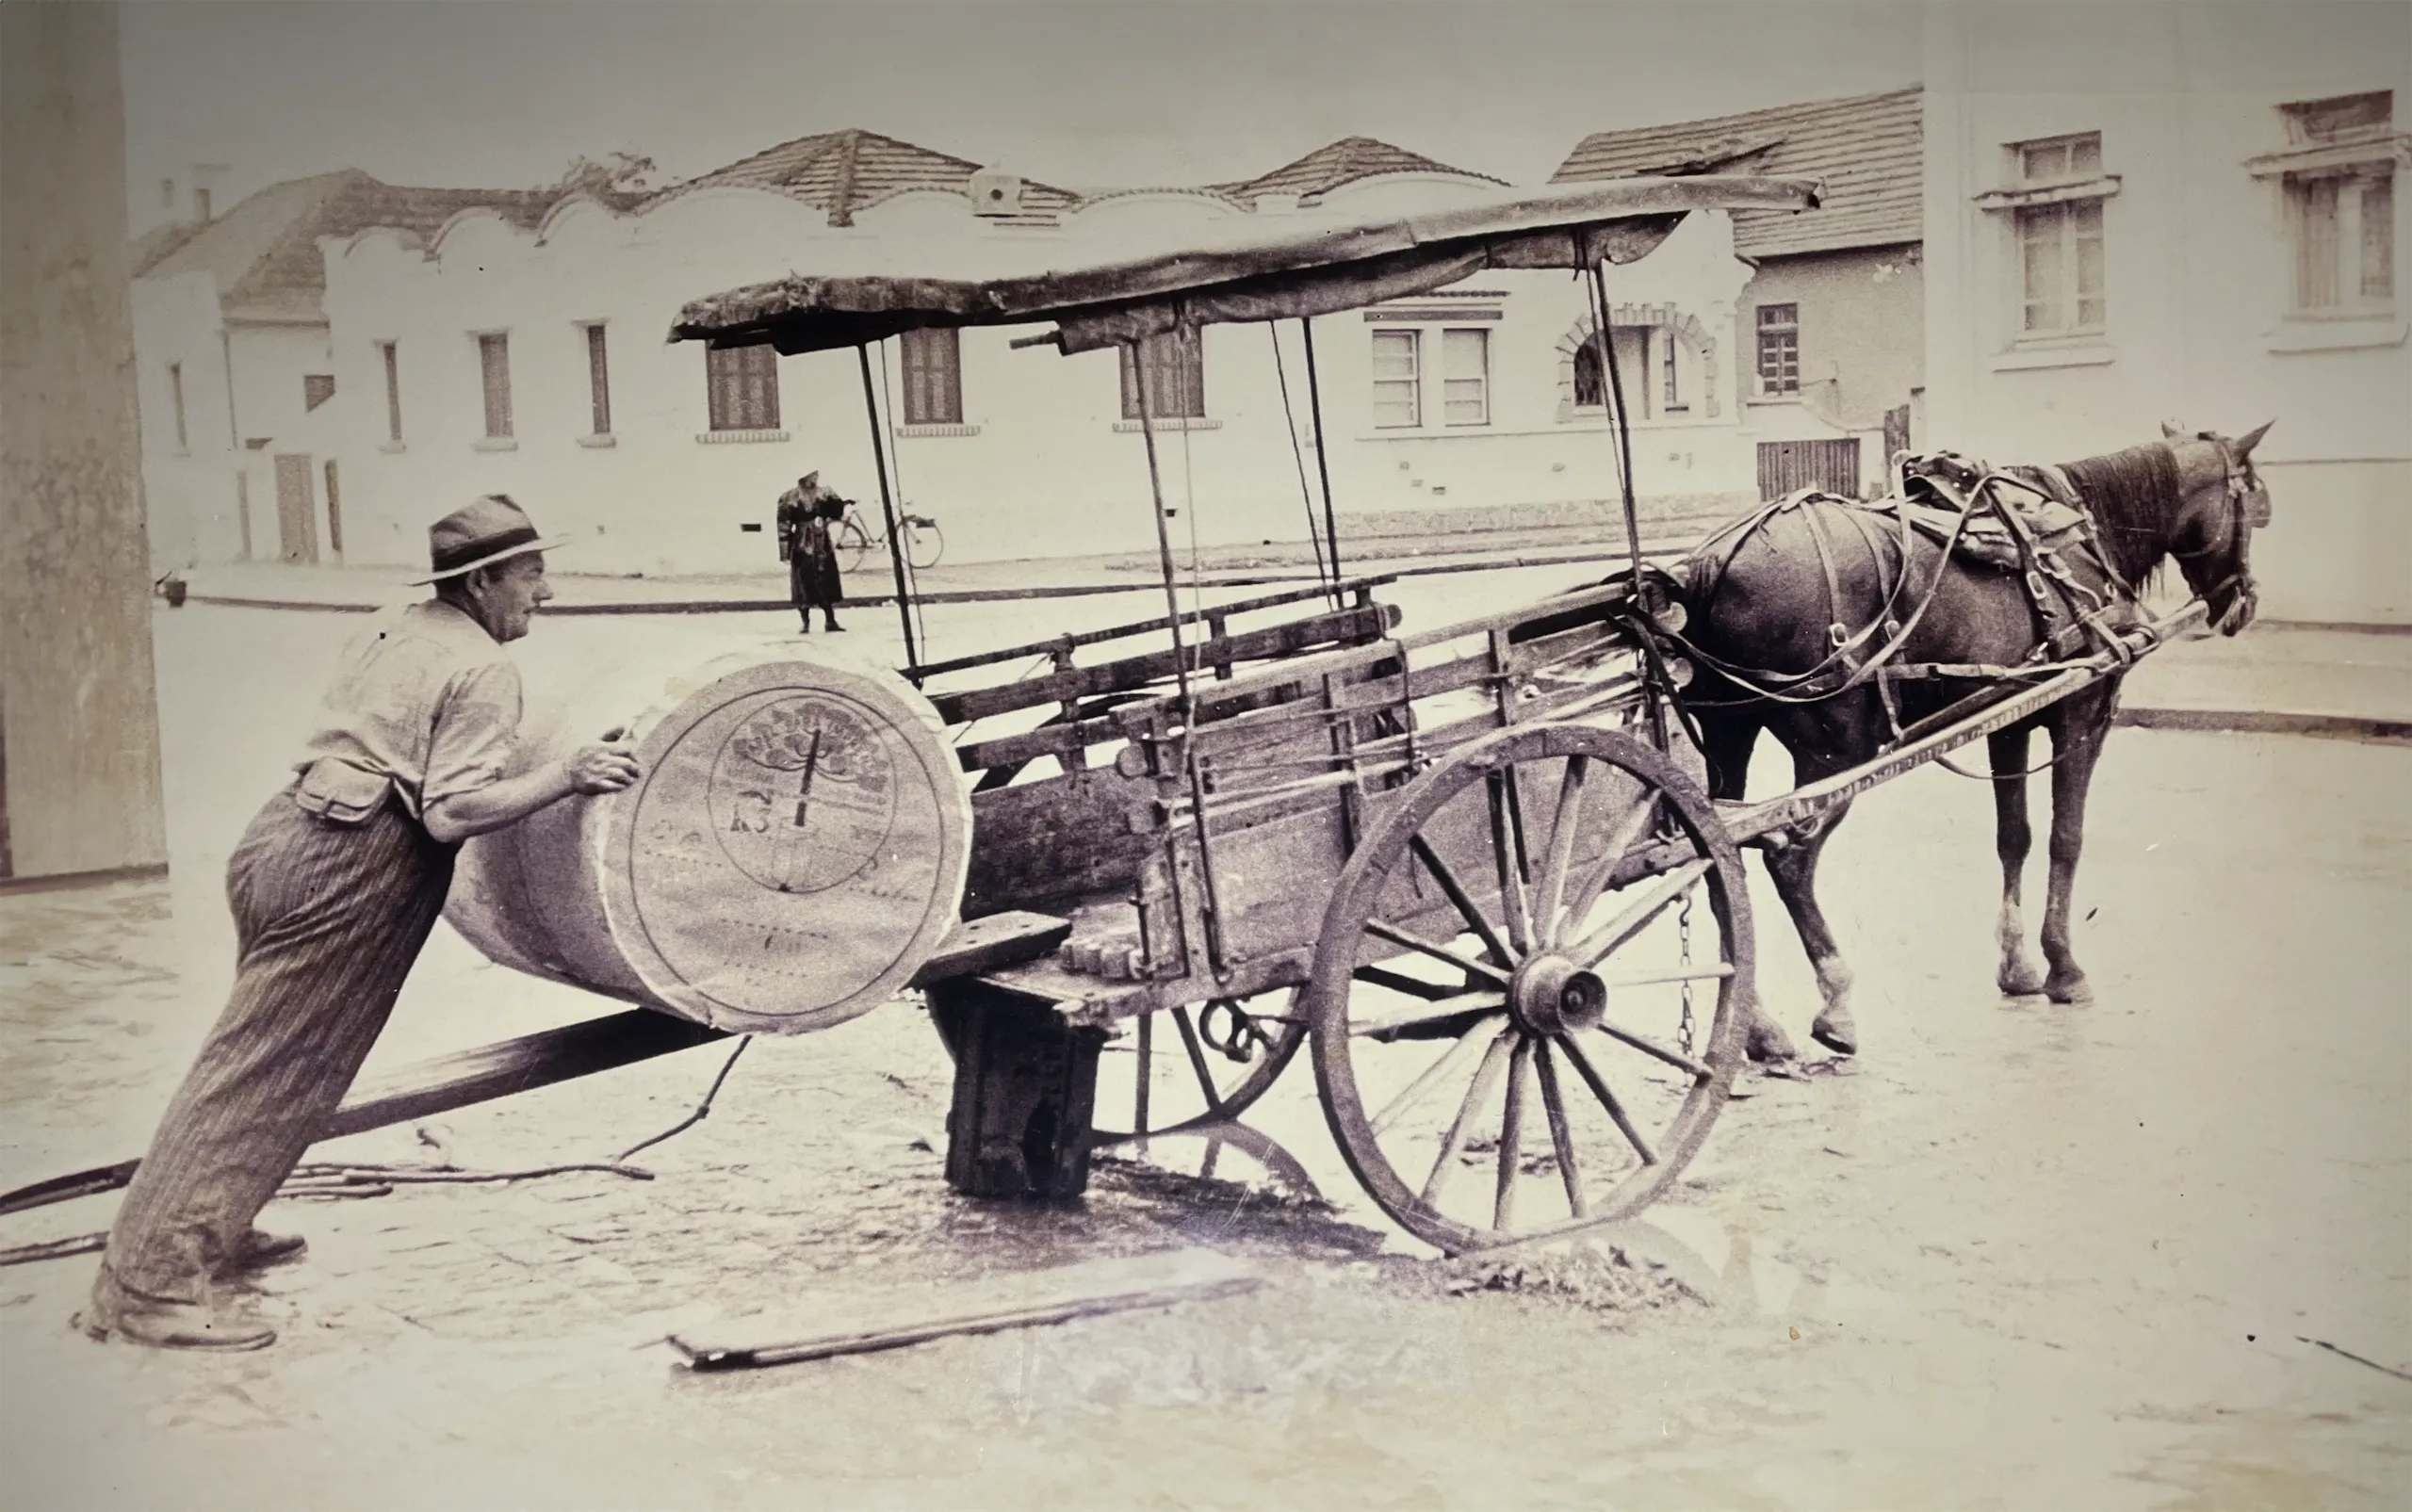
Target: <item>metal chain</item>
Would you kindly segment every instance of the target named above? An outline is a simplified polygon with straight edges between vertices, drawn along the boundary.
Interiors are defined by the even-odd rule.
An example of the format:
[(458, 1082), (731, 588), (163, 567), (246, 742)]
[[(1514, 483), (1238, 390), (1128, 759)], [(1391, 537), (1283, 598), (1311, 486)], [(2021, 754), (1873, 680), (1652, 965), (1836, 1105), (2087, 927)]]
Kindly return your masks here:
[[(1682, 984), (1682, 1014), (1680, 1029), (1680, 1043), (1686, 1056), (1693, 1054), (1695, 1033), (1694, 984), (1687, 976)], [(1678, 918), (1681, 962), (1683, 969), (1688, 972), (1692, 965), (1691, 930), (1692, 896), (1687, 891), (1680, 902)]]

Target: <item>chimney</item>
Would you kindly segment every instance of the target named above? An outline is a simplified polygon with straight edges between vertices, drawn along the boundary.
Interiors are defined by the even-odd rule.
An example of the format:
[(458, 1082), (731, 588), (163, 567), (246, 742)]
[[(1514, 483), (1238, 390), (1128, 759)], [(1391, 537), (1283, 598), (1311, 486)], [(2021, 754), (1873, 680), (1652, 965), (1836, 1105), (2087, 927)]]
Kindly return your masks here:
[(214, 219), (214, 198), (225, 175), (231, 171), (230, 164), (196, 163), (188, 169), (190, 187), (190, 218), (195, 223), (205, 224)]

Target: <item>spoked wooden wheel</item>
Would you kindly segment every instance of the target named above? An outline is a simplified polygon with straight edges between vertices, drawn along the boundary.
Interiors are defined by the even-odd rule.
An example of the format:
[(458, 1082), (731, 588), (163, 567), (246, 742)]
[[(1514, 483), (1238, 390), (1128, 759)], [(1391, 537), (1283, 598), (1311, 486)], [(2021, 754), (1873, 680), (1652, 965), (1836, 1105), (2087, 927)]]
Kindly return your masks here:
[(1145, 1015), (1101, 1056), (1093, 1120), (1096, 1141), (1101, 1145), (1186, 1130), (1236, 1118), (1272, 1085), (1306, 1039), (1305, 1020), (1296, 1013), (1293, 993), (1282, 991), (1236, 1001), (1224, 999)]
[(1737, 1060), (1752, 985), (1752, 940), (1742, 861), (1704, 796), (1666, 756), (1624, 735), (1580, 725), (1537, 724), (1504, 730), (1468, 745), (1407, 789), (1343, 870), (1303, 997), (1323, 1106), (1342, 1153), (1375, 1201), (1415, 1236), (1453, 1253), (1631, 1216), (1671, 1183), (1706, 1139)]

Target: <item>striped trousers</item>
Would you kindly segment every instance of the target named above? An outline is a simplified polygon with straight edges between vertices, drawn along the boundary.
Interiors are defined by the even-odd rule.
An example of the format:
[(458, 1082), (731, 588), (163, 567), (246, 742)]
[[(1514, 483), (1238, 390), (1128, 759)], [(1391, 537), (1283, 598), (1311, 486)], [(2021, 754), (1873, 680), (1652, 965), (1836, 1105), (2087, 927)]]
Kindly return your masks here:
[(197, 1303), (335, 1110), (377, 1038), (443, 906), (452, 873), (454, 848), (436, 842), (394, 801), (356, 826), (337, 824), (304, 811), (289, 789), (270, 800), (253, 821), (229, 862), (228, 895), (238, 935), (237, 973), (229, 1002), (172, 1100), (127, 1191), (107, 1242), (93, 1304), (105, 1323), (111, 1309), (110, 1283), (138, 1298)]

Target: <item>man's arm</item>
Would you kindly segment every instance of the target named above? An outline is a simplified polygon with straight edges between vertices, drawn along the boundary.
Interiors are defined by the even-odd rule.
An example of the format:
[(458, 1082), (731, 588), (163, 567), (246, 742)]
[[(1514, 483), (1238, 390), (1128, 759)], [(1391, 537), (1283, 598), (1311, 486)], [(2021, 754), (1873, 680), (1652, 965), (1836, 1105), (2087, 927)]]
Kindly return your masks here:
[(425, 808), (421, 821), (430, 837), (447, 845), (506, 826), (574, 794), (595, 795), (623, 789), (634, 783), (640, 772), (632, 752), (626, 745), (608, 740), (583, 746), (567, 757), (546, 764), (527, 773), (437, 800)]

